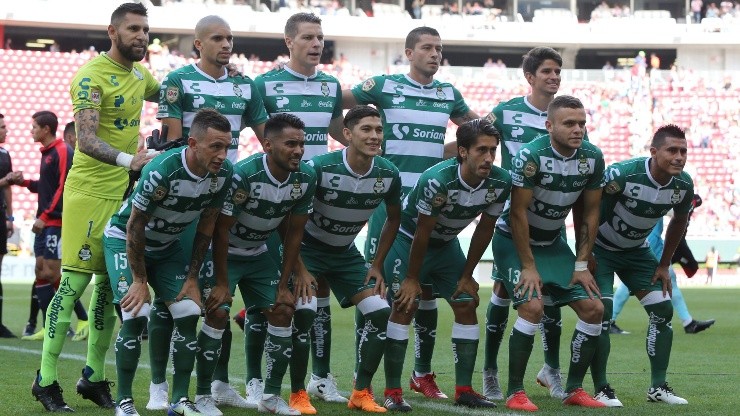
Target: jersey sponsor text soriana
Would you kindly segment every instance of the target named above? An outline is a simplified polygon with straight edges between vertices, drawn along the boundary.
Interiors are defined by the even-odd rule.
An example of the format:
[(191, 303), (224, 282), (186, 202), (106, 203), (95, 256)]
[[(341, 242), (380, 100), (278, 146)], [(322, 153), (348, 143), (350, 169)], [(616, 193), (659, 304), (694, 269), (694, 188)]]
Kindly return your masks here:
[[(581, 147), (570, 157), (566, 158), (556, 152), (551, 145), (550, 136), (546, 135), (522, 146), (512, 163), (512, 186), (533, 190), (533, 198), (526, 212), (529, 225), (530, 244), (536, 246), (546, 246), (552, 244), (557, 238), (561, 238), (561, 229), (573, 205), (584, 190), (594, 190), (604, 187), (604, 160), (601, 150), (587, 141), (583, 141)], [(497, 228), (507, 236), (511, 236), (510, 219), (510, 207), (508, 206), (497, 222)]]
[(177, 118), (182, 120), (183, 136), (188, 137), (190, 128), (195, 116), (200, 109), (207, 108), (215, 109), (230, 121), (232, 141), (228, 151), (228, 158), (234, 164), (238, 158), (238, 149), (240, 133), (247, 126), (252, 127), (266, 122), (267, 117), (260, 94), (257, 91), (253, 80), (245, 76), (230, 77), (226, 72), (222, 77), (215, 79), (205, 73), (195, 63), (170, 72), (163, 81), (160, 91), (157, 118)]
[(441, 161), (443, 157), (446, 129), (450, 118), (462, 117), (468, 113), (469, 109), (459, 91), (449, 83), (441, 82), (436, 80), (427, 85), (422, 85), (412, 80), (405, 74), (375, 76), (352, 88), (352, 93), (359, 104), (373, 104), (380, 110), (384, 131), (383, 156), (396, 165), (401, 173), (404, 194), (408, 192), (416, 183), (422, 172)]
[(400, 231), (404, 235), (412, 239), (416, 229), (419, 213), (437, 218), (437, 222), (430, 238), (429, 246), (440, 246), (455, 239), (459, 233), (469, 225), (481, 212), (495, 218), (502, 213), (505, 201), (509, 198), (511, 186), (510, 174), (501, 168), (493, 165), (489, 176), (474, 189), (463, 181), (460, 172), (461, 166), (454, 157), (437, 164), (423, 173), (413, 190), (404, 198)]
[(222, 209), (222, 214), (235, 217), (236, 222), (230, 231), (229, 244), (229, 254), (245, 256), (254, 256), (267, 250), (265, 243), (270, 234), (277, 228), (284, 217), (290, 213), (297, 215), (311, 214), (316, 184), (316, 176), (314, 170), (305, 163), (301, 161), (299, 171), (291, 172), (286, 181), (280, 182), (272, 175), (267, 165), (267, 154), (259, 153), (239, 161), (234, 167), (234, 172), (228, 195)]
[(298, 73), (286, 66), (282, 69), (275, 69), (255, 78), (255, 83), (263, 98), (265, 107), (270, 115), (287, 112), (299, 117), (305, 123), (305, 146), (302, 160), (306, 161), (327, 152), (328, 128), (331, 120), (342, 115), (341, 85), (335, 77), (318, 70), (311, 78)]
[(307, 224), (304, 236), (304, 244), (315, 245), (331, 250), (344, 251), (353, 245), (355, 238), (365, 225), (375, 209), (385, 200), (387, 206), (401, 205), (401, 182), (398, 170), (392, 163), (380, 156), (374, 157), (370, 170), (364, 176), (353, 172), (346, 159), (346, 148), (315, 157), (308, 164), (316, 170), (317, 184), (314, 202), (314, 210)]
[(650, 234), (657, 222), (672, 209), (679, 214), (688, 214), (692, 207), (693, 193), (693, 182), (688, 173), (684, 172), (674, 177), (665, 185), (659, 185), (649, 172), (650, 157), (639, 157), (610, 165), (605, 172), (605, 192), (601, 202), (600, 223), (596, 244), (605, 249), (615, 251), (632, 249), (647, 246), (646, 239)]
[[(144, 100), (157, 94), (159, 84), (145, 67), (136, 61), (131, 70), (117, 63), (105, 53), (101, 53), (79, 69), (71, 82), (70, 91), (74, 113), (87, 109), (97, 110), (99, 114), (99, 125), (96, 136), (117, 150), (134, 155), (138, 144), (141, 114)], [(129, 180), (127, 170), (121, 167), (101, 162), (83, 152), (79, 151), (74, 153), (73, 164), (65, 184), (69, 188), (84, 194), (105, 199), (121, 199)]]
[(226, 160), (217, 174), (209, 173), (200, 178), (188, 168), (186, 161), (186, 148), (180, 147), (166, 152), (158, 156), (145, 166), (140, 179), (133, 193), (123, 204), (119, 211), (112, 216), (105, 229), (105, 236), (126, 240), (126, 227), (133, 206), (152, 217), (145, 228), (146, 242), (146, 250), (157, 251), (165, 249), (174, 241), (179, 239), (184, 229), (199, 217), (205, 208), (221, 208), (228, 191), (233, 171), (232, 163)]

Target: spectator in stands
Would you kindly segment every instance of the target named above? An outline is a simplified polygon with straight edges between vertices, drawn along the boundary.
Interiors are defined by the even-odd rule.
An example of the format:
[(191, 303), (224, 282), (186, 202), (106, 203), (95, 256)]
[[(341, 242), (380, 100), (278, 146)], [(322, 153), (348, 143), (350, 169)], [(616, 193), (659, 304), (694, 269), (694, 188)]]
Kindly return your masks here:
[[(0, 188), (4, 196), (0, 200), (0, 267), (4, 256), (7, 252), (7, 239), (13, 234), (12, 193), (10, 186), (11, 182), (7, 176), (12, 172), (12, 163), (10, 155), (4, 147), (0, 147)], [(2, 287), (2, 283), (0, 280), (0, 338), (17, 338), (2, 322), (3, 292)], [(7, 134), (7, 129), (3, 114), (0, 114), (0, 146), (5, 142)], [(8, 45), (6, 42), (6, 50)]]
[(66, 143), (74, 150), (76, 149), (76, 140), (77, 142), (75, 127), (75, 122), (71, 121), (65, 125), (65, 128), (63, 134), (63, 138)]
[(482, 67), (487, 68), (495, 68), (496, 66), (496, 65), (493, 60), (494, 59), (489, 57)]
[(705, 17), (708, 18), (715, 18), (720, 17), (720, 11), (716, 4), (717, 3), (710, 3), (706, 10)]
[(654, 70), (659, 70), (661, 61), (660, 60), (656, 53), (651, 53), (650, 58), (650, 65), (651, 71)]
[(606, 61), (606, 62), (602, 68), (603, 73), (606, 81), (611, 81), (614, 77), (614, 68), (610, 62), (611, 61)]
[(701, 14), (703, 6), (703, 0), (691, 0), (690, 6), (692, 15), (692, 21), (695, 23), (700, 23), (702, 18)]
[(421, 19), (422, 15), (422, 6), (424, 5), (425, 1), (426, 0), (413, 0), (411, 4), (412, 13), (412, 17), (415, 19)]
[(705, 284), (709, 285), (711, 284), (719, 264), (719, 254), (713, 245), (710, 250), (707, 252), (705, 260), (706, 274), (706, 279)]
[(441, 10), (441, 14), (443, 15), (447, 15), (452, 14), (451, 10), (451, 6), (449, 2), (445, 2), (442, 7)]

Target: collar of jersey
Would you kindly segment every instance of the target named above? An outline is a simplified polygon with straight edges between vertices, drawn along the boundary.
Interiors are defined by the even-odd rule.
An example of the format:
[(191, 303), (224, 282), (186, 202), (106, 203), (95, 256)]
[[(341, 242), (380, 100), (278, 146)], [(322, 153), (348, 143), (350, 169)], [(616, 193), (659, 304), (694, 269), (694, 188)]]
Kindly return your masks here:
[(128, 68), (122, 65), (116, 61), (107, 54), (107, 52), (101, 52), (100, 56), (102, 56), (111, 63), (116, 66), (122, 70), (126, 72), (131, 73), (135, 67), (136, 62), (134, 62), (131, 69)]
[(650, 170), (650, 162), (653, 158), (649, 157), (645, 159), (645, 170), (648, 177), (651, 182), (659, 189), (666, 188), (670, 186), (672, 183), (674, 178), (672, 175), (669, 181), (666, 185), (660, 185), (652, 176)]
[(361, 178), (368, 177), (371, 173), (373, 171), (375, 158), (372, 159), (371, 163), (370, 168), (366, 174), (362, 175), (355, 172), (351, 167), (347, 160), (347, 148), (345, 147), (342, 151), (342, 156), (343, 162), (345, 166), (350, 173), (357, 178)]
[(290, 68), (289, 68), (287, 64), (286, 63), (283, 67), (285, 71), (298, 78), (304, 79), (305, 80), (309, 80), (313, 79), (317, 77), (319, 72), (318, 70), (315, 70), (314, 74), (308, 77), (295, 71)]
[(467, 184), (463, 178), (461, 172), (462, 165), (459, 163), (457, 163), (457, 173), (458, 179), (462, 186), (468, 190), (471, 194), (482, 187), (485, 181), (485, 179), (481, 180), (477, 187), (474, 188)]
[(204, 177), (201, 177), (197, 175), (189, 169), (186, 159), (186, 153), (187, 147), (186, 147), (182, 149), (181, 154), (181, 158), (183, 166), (188, 175), (200, 182), (208, 178), (209, 174), (208, 172)]
[(542, 111), (533, 106), (528, 100), (526, 95), (522, 97), (525, 105), (540, 116), (547, 116), (547, 111)]
[(281, 182), (274, 177), (269, 168), (267, 161), (267, 154), (265, 153), (262, 158), (263, 166), (266, 173), (268, 177), (273, 183), (279, 187), (281, 187), (289, 183), (291, 179), (292, 175), (290, 172), (287, 178), (284, 182)]
[(197, 63), (193, 63), (192, 65), (195, 70), (200, 74), (205, 77), (214, 81), (220, 81), (224, 80), (228, 78), (228, 73), (225, 67), (224, 69), (223, 67), (224, 73), (222, 76), (217, 79), (216, 79), (211, 76), (207, 74), (198, 67)]
[(575, 151), (572, 156), (568, 157), (566, 157), (560, 154), (551, 143), (550, 147), (554, 155), (559, 158), (565, 161), (575, 159), (578, 154), (578, 152), (580, 148)]
[(433, 80), (431, 83), (427, 84), (422, 84), (412, 79), (408, 74), (404, 74), (405, 79), (412, 84), (421, 88), (432, 88), (435, 81)]

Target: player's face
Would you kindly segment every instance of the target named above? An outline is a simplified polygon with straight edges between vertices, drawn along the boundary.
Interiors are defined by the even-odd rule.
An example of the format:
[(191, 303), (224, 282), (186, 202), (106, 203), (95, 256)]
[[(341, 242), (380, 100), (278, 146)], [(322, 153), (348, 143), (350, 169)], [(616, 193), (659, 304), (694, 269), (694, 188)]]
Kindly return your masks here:
[(324, 36), (322, 28), (320, 24), (306, 22), (298, 24), (298, 29), (295, 37), (286, 37), (285, 41), (290, 53), (290, 59), (304, 67), (315, 67), (320, 63), (320, 59), (324, 48)]
[(132, 62), (137, 62), (142, 60), (145, 56), (149, 40), (149, 27), (147, 17), (136, 14), (127, 13), (121, 23), (116, 27), (109, 26), (109, 36), (113, 44), (124, 58)]
[(189, 146), (194, 152), (196, 160), (196, 165), (195, 173), (203, 177), (207, 172), (214, 173), (218, 173), (227, 157), (227, 151), (231, 143), (231, 133), (218, 131), (212, 128), (208, 128), (204, 137), (197, 140), (193, 138), (189, 138)]
[(555, 110), (553, 114), (548, 114), (548, 118), (546, 121), (546, 127), (551, 137), (551, 142), (556, 151), (564, 156), (571, 156), (576, 149), (580, 148), (585, 134), (586, 116), (585, 110), (581, 108), (577, 109), (569, 108), (560, 108)]
[(652, 160), (657, 166), (659, 171), (671, 176), (675, 176), (681, 173), (685, 166), (687, 158), (687, 140), (668, 136), (663, 144), (660, 148), (651, 147), (650, 149)]
[(233, 34), (228, 26), (221, 24), (212, 24), (205, 32), (204, 39), (195, 39), (195, 47), (200, 51), (201, 60), (204, 60), (213, 65), (228, 65), (233, 47)]
[(438, 71), (442, 58), (442, 42), (440, 37), (426, 34), (420, 36), (419, 40), (416, 44), (413, 49), (405, 49), (406, 56), (409, 61), (412, 70), (420, 73), (426, 77), (432, 77)]
[(45, 129), (38, 125), (36, 121), (37, 120), (32, 120), (32, 127), (31, 131), (34, 142), (42, 142), (45, 136)]
[(539, 66), (535, 74), (527, 73), (526, 77), (533, 90), (546, 95), (554, 95), (558, 92), (561, 80), (561, 67), (555, 60), (547, 59)]
[(467, 149), (459, 146), (458, 151), (463, 160), (462, 164), (468, 178), (476, 178), (480, 180), (487, 178), (490, 174), (499, 142), (496, 137), (482, 134), (477, 137), (475, 142)]
[(383, 131), (381, 120), (379, 117), (369, 116), (361, 119), (358, 124), (354, 126), (350, 133), (349, 141), (351, 146), (360, 154), (366, 157), (373, 157), (379, 154), (382, 145)]
[(4, 118), (0, 118), (0, 143), (4, 143), (6, 139), (7, 131), (6, 123)]
[(290, 127), (285, 127), (279, 135), (265, 139), (263, 143), (264, 150), (271, 158), (268, 160), (272, 162), (272, 166), (280, 170), (284, 173), (294, 172), (299, 170), (302, 157), (304, 153), (305, 137), (303, 130)]

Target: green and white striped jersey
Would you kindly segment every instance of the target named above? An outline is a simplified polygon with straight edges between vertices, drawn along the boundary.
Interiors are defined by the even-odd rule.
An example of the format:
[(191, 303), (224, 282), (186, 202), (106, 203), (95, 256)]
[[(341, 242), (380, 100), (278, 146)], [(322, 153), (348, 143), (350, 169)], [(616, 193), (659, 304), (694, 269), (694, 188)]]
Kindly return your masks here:
[(424, 171), (442, 160), (443, 156), (446, 130), (450, 118), (462, 117), (470, 111), (459, 91), (451, 84), (435, 80), (427, 85), (421, 85), (403, 74), (375, 76), (352, 88), (352, 93), (359, 104), (374, 104), (381, 113), (384, 132), (383, 155), (398, 167), (401, 174), (404, 195), (414, 186)]
[(203, 177), (196, 176), (188, 167), (186, 161), (187, 148), (181, 147), (166, 152), (156, 157), (143, 168), (141, 178), (132, 194), (122, 205), (118, 212), (109, 220), (104, 232), (107, 237), (126, 239), (126, 228), (133, 206), (152, 217), (145, 228), (146, 250), (156, 251), (165, 249), (174, 241), (179, 239), (184, 229), (200, 217), (202, 211), (208, 208), (219, 208), (223, 205), (233, 173), (233, 165), (226, 159), (217, 175), (210, 173)]
[(283, 69), (275, 69), (256, 77), (255, 82), (264, 102), (265, 107), (270, 115), (287, 112), (299, 117), (305, 123), (305, 150), (302, 158), (305, 162), (318, 155), (327, 153), (328, 129), (331, 120), (342, 115), (342, 108), (341, 85), (336, 78), (319, 70), (312, 77), (306, 77), (285, 66)]
[(314, 210), (307, 224), (302, 244), (317, 245), (323, 248), (342, 252), (353, 245), (355, 238), (367, 222), (374, 210), (385, 200), (387, 206), (398, 206), (401, 202), (401, 181), (398, 169), (385, 158), (378, 156), (374, 157), (370, 170), (364, 175), (356, 174), (350, 167), (346, 159), (347, 148), (315, 157), (307, 163), (315, 169), (317, 180), (317, 185), (314, 202)]
[(501, 215), (505, 202), (509, 197), (511, 186), (511, 176), (503, 169), (493, 165), (488, 177), (474, 189), (464, 182), (460, 174), (460, 166), (456, 159), (452, 158), (435, 165), (424, 172), (416, 185), (404, 199), (400, 232), (412, 239), (418, 222), (418, 213), (438, 218), (430, 239), (429, 246), (439, 246), (451, 241), (476, 218), (482, 213), (495, 217)]
[(261, 96), (257, 91), (254, 81), (245, 76), (230, 77), (226, 72), (221, 78), (215, 79), (200, 70), (195, 63), (170, 72), (162, 82), (160, 92), (157, 119), (176, 118), (182, 120), (183, 136), (187, 137), (195, 115), (200, 109), (211, 108), (216, 110), (227, 118), (231, 124), (232, 142), (228, 152), (228, 159), (234, 164), (238, 158), (238, 148), (240, 133), (247, 126), (252, 127), (266, 122), (267, 116)]
[[(585, 141), (572, 157), (566, 158), (556, 152), (551, 145), (550, 136), (546, 135), (522, 146), (512, 163), (512, 186), (533, 190), (533, 198), (527, 210), (527, 216), (529, 227), (530, 244), (536, 246), (546, 246), (552, 244), (556, 239), (561, 238), (561, 229), (572, 207), (584, 189), (591, 190), (602, 188), (604, 184), (604, 161), (602, 152), (597, 146)], [(497, 222), (497, 228), (507, 236), (511, 236), (509, 205)]]
[(600, 223), (596, 244), (605, 249), (615, 251), (627, 250), (647, 246), (646, 239), (658, 221), (672, 209), (679, 214), (687, 214), (691, 209), (693, 197), (693, 182), (688, 173), (684, 172), (674, 177), (664, 186), (659, 185), (651, 175), (649, 170), (651, 159), (647, 157), (638, 157), (610, 165), (605, 172), (606, 188), (601, 204)]
[(257, 153), (234, 164), (234, 172), (229, 191), (222, 209), (222, 214), (235, 217), (237, 221), (230, 231), (229, 253), (244, 256), (253, 256), (266, 251), (265, 243), (270, 234), (276, 229), (287, 214), (303, 215), (311, 213), (316, 184), (316, 175), (312, 168), (301, 162), (299, 171), (290, 173), (289, 177), (283, 182), (278, 181), (271, 173), (267, 165), (267, 154)]

